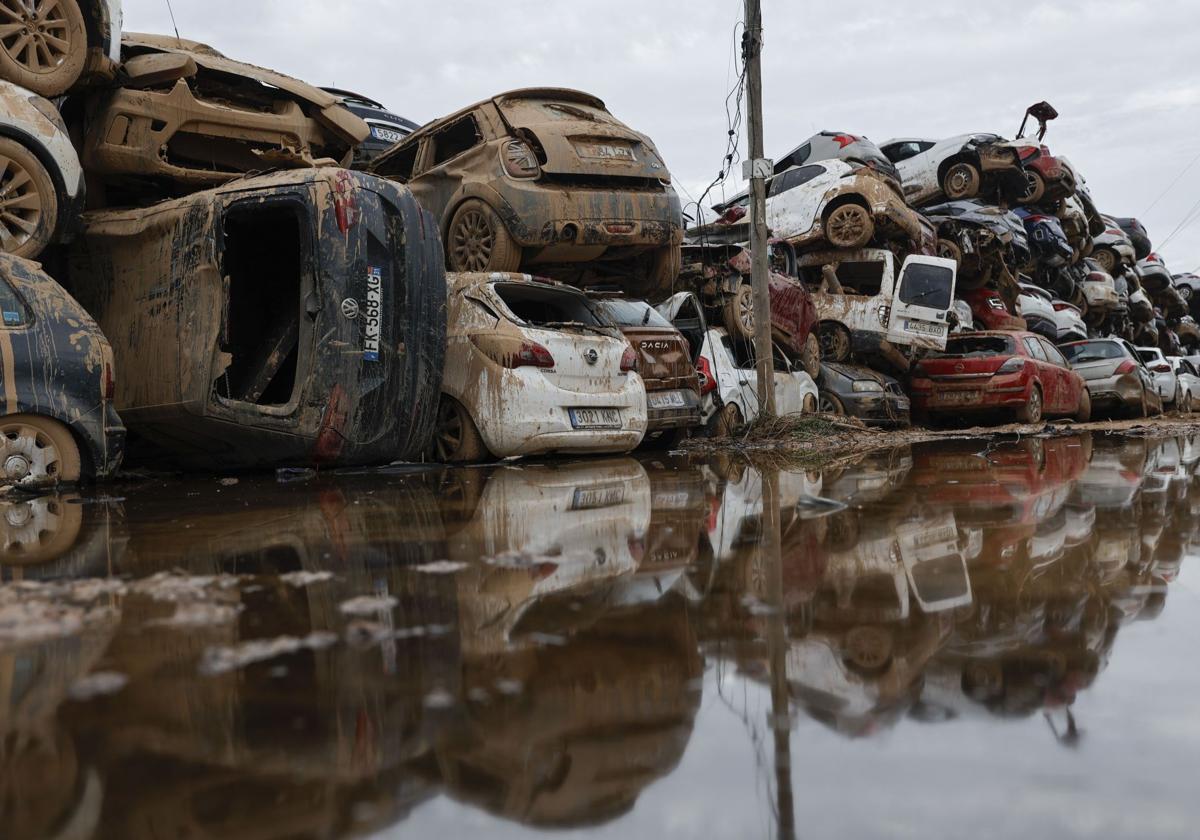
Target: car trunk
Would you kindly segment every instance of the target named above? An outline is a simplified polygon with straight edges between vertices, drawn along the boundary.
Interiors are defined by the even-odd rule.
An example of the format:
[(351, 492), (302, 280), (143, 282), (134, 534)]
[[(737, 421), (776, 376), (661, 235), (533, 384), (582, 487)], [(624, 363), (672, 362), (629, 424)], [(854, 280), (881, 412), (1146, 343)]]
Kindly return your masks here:
[(1125, 359), (1103, 359), (1077, 364), (1072, 364), (1072, 369), (1087, 381), (1106, 378), (1114, 375), (1116, 367)]
[(983, 378), (992, 376), (1011, 356), (986, 357), (980, 358), (956, 357), (926, 359), (920, 363), (920, 371), (934, 379)]
[(698, 390), (696, 370), (691, 360), (691, 349), (687, 341), (677, 331), (651, 327), (623, 327), (622, 331), (639, 355), (641, 366), (640, 371), (648, 391), (687, 388)]

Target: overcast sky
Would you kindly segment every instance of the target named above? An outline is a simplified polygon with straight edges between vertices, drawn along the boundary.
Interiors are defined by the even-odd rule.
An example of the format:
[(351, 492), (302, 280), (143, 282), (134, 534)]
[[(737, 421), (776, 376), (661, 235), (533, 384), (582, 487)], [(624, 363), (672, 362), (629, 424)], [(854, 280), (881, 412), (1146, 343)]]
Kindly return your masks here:
[[(764, 0), (764, 87), (767, 155), (778, 157), (818, 130), (833, 129), (866, 135), (879, 143), (897, 135), (939, 137), (978, 131), (1015, 135), (1025, 106), (1045, 98), (1062, 114), (1046, 138), (1053, 151), (1071, 157), (1104, 212), (1141, 217), (1158, 247), (1193, 209), (1200, 211), (1200, 68), (1195, 56), (1200, 7), (1194, 0), (1039, 2), (987, 5), (949, 0), (861, 0), (851, 3)], [(537, 85), (578, 87), (602, 97), (618, 118), (655, 139), (684, 195), (696, 197), (719, 170), (726, 137), (725, 97), (735, 78), (734, 29), (741, 16), (742, 0), (650, 0), (589, 4), (518, 0), (447, 0), (441, 3), (379, 0), (172, 0), (181, 35), (209, 43), (234, 58), (267, 66), (318, 84), (357, 89), (419, 124), (502, 90)], [(1174, 272), (1200, 269), (1200, 217), (1160, 249)], [(166, 0), (124, 0), (127, 30), (171, 32)], [(740, 190), (740, 168), (729, 185)]]

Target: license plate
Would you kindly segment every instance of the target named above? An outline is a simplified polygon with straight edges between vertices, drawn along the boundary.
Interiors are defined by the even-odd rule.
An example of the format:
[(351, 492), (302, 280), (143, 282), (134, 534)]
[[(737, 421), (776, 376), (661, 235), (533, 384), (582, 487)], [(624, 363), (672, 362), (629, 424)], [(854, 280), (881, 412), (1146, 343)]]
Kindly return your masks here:
[(670, 391), (666, 392), (653, 392), (648, 394), (648, 406), (652, 409), (679, 408), (685, 408), (687, 405), (683, 392), (679, 391)]
[(616, 409), (598, 408), (574, 408), (569, 410), (572, 424), (575, 429), (622, 429), (620, 411)]
[(371, 130), (372, 137), (383, 142), (393, 143), (397, 143), (404, 139), (406, 135), (398, 131), (393, 130), (372, 125)]
[(652, 508), (658, 510), (682, 510), (688, 508), (691, 502), (691, 496), (686, 490), (672, 493), (659, 493), (654, 495), (652, 499)]
[(632, 162), (636, 161), (635, 153), (630, 146), (616, 142), (607, 143), (601, 142), (575, 142), (575, 148), (578, 155), (583, 158)]
[(574, 490), (572, 506), (572, 510), (586, 510), (602, 508), (620, 504), (624, 501), (625, 491), (623, 485), (602, 485), (597, 487), (578, 488)]
[(945, 325), (931, 322), (910, 320), (906, 319), (904, 328), (906, 332), (934, 337), (941, 337), (945, 335)]
[(896, 406), (898, 410), (902, 411), (906, 411), (910, 410), (910, 401), (907, 399), (898, 399), (896, 402)]
[(982, 392), (977, 390), (966, 390), (964, 391), (944, 391), (935, 393), (934, 398), (935, 402), (942, 405), (959, 405), (975, 403), (980, 400)]

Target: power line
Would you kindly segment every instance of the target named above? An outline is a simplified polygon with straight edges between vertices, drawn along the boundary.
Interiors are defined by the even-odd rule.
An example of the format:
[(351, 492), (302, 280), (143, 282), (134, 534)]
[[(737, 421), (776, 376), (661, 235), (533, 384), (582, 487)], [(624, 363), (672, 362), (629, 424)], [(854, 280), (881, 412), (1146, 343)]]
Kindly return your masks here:
[(1143, 212), (1143, 216), (1147, 215), (1179, 182), (1182, 178), (1200, 158), (1200, 152), (1198, 152), (1194, 158), (1181, 170), (1171, 182), (1147, 209)]

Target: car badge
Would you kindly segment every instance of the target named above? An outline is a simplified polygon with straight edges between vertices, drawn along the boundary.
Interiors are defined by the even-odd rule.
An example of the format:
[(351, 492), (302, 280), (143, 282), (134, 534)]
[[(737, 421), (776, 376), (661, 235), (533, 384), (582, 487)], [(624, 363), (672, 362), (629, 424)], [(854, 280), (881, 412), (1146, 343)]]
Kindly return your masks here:
[(360, 311), (360, 306), (357, 300), (353, 298), (346, 298), (341, 304), (341, 311), (344, 317), (350, 320), (354, 320), (358, 318)]
[(965, 366), (961, 363), (957, 363), (954, 368), (956, 373), (961, 373), (965, 370)]
[(595, 366), (599, 360), (599, 353), (594, 349), (589, 349), (582, 355), (589, 366)]

